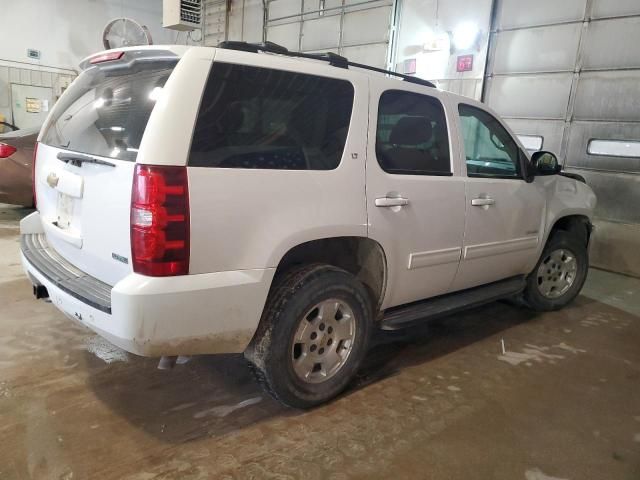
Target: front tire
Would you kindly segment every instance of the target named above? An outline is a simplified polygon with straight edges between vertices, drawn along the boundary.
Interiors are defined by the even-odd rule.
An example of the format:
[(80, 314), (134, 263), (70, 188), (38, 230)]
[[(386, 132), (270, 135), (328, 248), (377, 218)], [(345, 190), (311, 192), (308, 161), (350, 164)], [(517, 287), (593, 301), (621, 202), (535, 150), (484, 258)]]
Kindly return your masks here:
[(524, 294), (524, 299), (529, 306), (537, 311), (550, 311), (562, 308), (574, 300), (582, 288), (586, 279), (589, 263), (587, 246), (580, 239), (568, 232), (559, 230), (552, 233), (536, 266), (528, 278)]
[(270, 294), (260, 325), (250, 349), (246, 354), (260, 383), (273, 397), (286, 405), (297, 408), (309, 408), (328, 401), (344, 390), (355, 374), (366, 353), (371, 330), (372, 308), (366, 288), (354, 276), (343, 270), (329, 265), (315, 264), (295, 269), (285, 274)]

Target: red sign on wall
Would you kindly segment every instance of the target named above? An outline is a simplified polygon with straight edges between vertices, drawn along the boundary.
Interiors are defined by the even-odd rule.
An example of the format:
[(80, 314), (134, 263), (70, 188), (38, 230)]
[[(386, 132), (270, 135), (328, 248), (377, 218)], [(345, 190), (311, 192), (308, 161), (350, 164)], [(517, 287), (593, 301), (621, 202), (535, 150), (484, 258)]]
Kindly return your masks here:
[(474, 55), (463, 55), (457, 57), (457, 66), (456, 68), (457, 72), (462, 72), (471, 71), (473, 68), (473, 61)]

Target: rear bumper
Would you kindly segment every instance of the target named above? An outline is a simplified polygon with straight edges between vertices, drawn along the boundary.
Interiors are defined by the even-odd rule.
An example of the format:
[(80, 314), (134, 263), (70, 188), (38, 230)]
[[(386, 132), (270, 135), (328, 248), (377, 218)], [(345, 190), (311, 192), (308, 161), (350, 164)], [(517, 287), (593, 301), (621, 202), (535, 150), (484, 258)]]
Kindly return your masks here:
[[(109, 306), (111, 313), (102, 305), (94, 305), (67, 284), (63, 284), (31, 255), (22, 252), (22, 265), (33, 284), (46, 286), (51, 302), (70, 318), (86, 326), (119, 347), (132, 353), (146, 356), (206, 354), (217, 353), (239, 353), (245, 350), (257, 328), (275, 269), (234, 271), (160, 278), (148, 277), (132, 273), (128, 275), (111, 288)], [(97, 279), (75, 279), (82, 288)]]

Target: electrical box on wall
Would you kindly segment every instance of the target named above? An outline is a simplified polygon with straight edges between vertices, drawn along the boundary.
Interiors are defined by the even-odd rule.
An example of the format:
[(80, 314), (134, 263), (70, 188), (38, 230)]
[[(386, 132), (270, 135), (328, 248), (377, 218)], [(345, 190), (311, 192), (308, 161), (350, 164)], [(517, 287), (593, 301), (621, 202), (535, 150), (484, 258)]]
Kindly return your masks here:
[(202, 12), (201, 0), (163, 0), (163, 27), (176, 30), (185, 31), (197, 29), (201, 28)]

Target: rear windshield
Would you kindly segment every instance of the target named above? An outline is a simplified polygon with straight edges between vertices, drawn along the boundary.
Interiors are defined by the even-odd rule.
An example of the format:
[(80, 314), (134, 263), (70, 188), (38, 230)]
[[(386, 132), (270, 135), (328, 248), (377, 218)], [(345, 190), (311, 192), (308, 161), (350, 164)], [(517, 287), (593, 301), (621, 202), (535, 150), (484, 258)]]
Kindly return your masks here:
[(330, 170), (339, 166), (347, 137), (354, 98), (354, 87), (348, 81), (258, 67), (220, 63), (214, 63), (203, 95), (192, 142), (189, 165), (201, 167), (300, 170)]
[(152, 110), (160, 92), (178, 60), (154, 59), (145, 59), (132, 62), (109, 62), (91, 67), (82, 73), (71, 85), (68, 91), (55, 106), (50, 120), (42, 136), (42, 143), (78, 152), (122, 160), (135, 161), (142, 137)]

